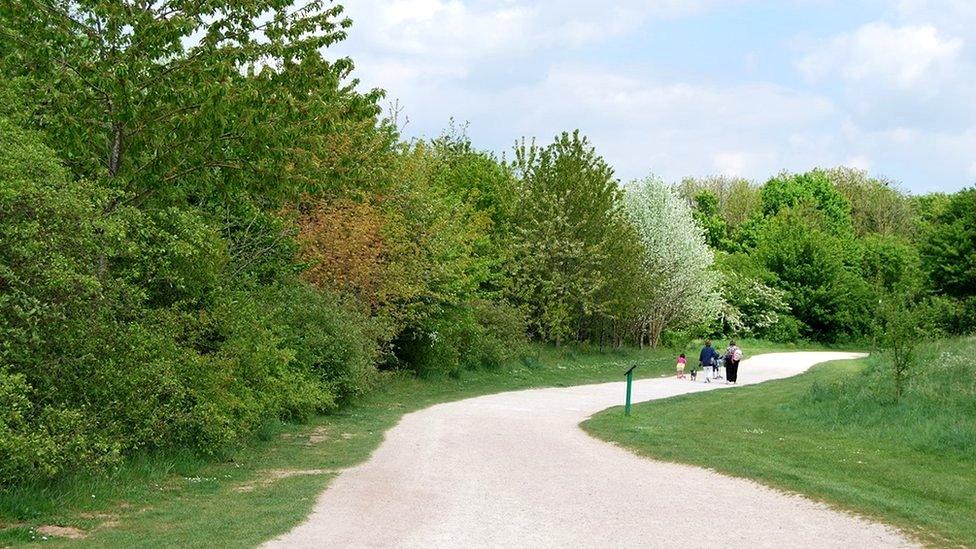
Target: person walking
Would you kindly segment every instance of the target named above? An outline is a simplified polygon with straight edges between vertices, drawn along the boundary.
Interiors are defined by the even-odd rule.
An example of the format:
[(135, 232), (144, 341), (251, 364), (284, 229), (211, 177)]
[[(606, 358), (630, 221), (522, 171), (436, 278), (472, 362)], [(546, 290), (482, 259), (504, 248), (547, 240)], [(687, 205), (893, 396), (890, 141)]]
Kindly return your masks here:
[(732, 384), (737, 384), (737, 379), (738, 368), (742, 357), (742, 350), (737, 345), (735, 341), (731, 340), (728, 348), (724, 357), (726, 372), (727, 383)]
[(718, 352), (713, 348), (710, 340), (706, 340), (703, 348), (700, 353), (699, 359), (700, 367), (704, 370), (706, 383), (710, 382), (708, 371), (712, 372), (713, 378), (716, 374), (716, 361), (720, 356)]
[(676, 377), (679, 379), (685, 379), (684, 371), (686, 366), (686, 357), (684, 353), (681, 353), (678, 358), (676, 364)]

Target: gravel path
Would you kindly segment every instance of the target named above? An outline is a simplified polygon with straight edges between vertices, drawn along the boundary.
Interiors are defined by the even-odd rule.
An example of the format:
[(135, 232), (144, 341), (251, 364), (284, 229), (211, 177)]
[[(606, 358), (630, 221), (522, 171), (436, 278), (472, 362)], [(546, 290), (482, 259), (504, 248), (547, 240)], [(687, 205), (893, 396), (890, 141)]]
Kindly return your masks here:
[[(501, 393), (438, 405), (406, 415), (367, 462), (343, 472), (320, 497), (307, 522), (266, 545), (270, 547), (628, 547), (894, 547), (913, 544), (891, 528), (848, 515), (809, 500), (700, 468), (644, 459), (586, 435), (577, 425), (594, 413), (623, 402), (624, 383), (605, 384)], [(856, 354), (799, 352), (761, 355), (742, 362), (739, 377), (742, 385), (799, 374), (820, 361), (860, 357)], [(727, 386), (664, 378), (635, 381), (634, 401), (644, 401)]]

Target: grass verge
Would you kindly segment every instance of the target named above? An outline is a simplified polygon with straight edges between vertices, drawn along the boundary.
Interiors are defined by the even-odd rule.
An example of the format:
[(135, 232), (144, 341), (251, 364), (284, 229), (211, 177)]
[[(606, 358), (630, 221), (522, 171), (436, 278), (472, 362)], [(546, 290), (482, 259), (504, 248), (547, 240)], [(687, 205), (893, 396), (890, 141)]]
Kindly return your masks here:
[[(331, 415), (318, 417), (304, 425), (268, 424), (254, 443), (231, 451), (215, 461), (188, 453), (154, 453), (133, 460), (109, 474), (98, 476), (74, 476), (57, 482), (20, 486), (0, 493), (0, 545), (145, 546), (218, 547), (255, 545), (298, 525), (309, 512), (318, 493), (323, 490), (338, 471), (362, 461), (380, 444), (384, 433), (404, 414), (436, 403), (489, 393), (546, 386), (563, 386), (622, 380), (622, 372), (635, 362), (641, 365), (636, 371), (638, 378), (673, 374), (675, 350), (625, 350), (610, 352), (535, 347), (530, 356), (501, 370), (464, 372), (460, 378), (419, 379), (405, 374), (388, 374), (371, 393)], [(747, 347), (752, 353), (772, 349), (771, 345), (754, 342)], [(68, 539), (66, 533), (85, 537)]]
[(613, 408), (583, 422), (583, 428), (592, 435), (656, 459), (693, 464), (798, 493), (899, 527), (925, 543), (937, 546), (976, 546), (976, 377), (972, 362), (976, 339), (938, 343), (922, 351), (921, 370), (915, 374), (903, 401), (893, 402), (891, 382), (881, 358), (825, 363), (798, 377), (724, 391), (683, 396), (636, 405), (629, 419)]

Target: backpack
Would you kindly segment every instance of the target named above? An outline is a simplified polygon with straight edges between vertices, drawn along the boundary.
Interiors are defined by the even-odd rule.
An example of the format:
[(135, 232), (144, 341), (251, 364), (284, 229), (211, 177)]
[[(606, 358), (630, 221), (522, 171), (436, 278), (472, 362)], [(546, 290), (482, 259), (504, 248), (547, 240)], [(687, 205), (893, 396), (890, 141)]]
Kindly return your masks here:
[(740, 348), (736, 347), (733, 351), (732, 356), (733, 361), (738, 362), (741, 360), (742, 356), (742, 352)]

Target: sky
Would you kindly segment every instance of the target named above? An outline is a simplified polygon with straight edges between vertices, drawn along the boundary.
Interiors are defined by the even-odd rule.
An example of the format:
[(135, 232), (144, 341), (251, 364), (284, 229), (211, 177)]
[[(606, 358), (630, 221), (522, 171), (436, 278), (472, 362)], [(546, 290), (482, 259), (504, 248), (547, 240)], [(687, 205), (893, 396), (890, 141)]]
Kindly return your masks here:
[(580, 129), (624, 181), (655, 174), (671, 182), (686, 176), (725, 174), (763, 181), (783, 170), (798, 172), (818, 167), (852, 166), (893, 181), (913, 193), (956, 190), (976, 183), (976, 0), (534, 0), (346, 0), (346, 14), (354, 21), (347, 40), (329, 50), (331, 55), (352, 57), (362, 89), (377, 87), (387, 90), (386, 108), (399, 107), (398, 121), (406, 138), (436, 137), (455, 119), (478, 147), (503, 154), (522, 136), (547, 144), (558, 132)]

